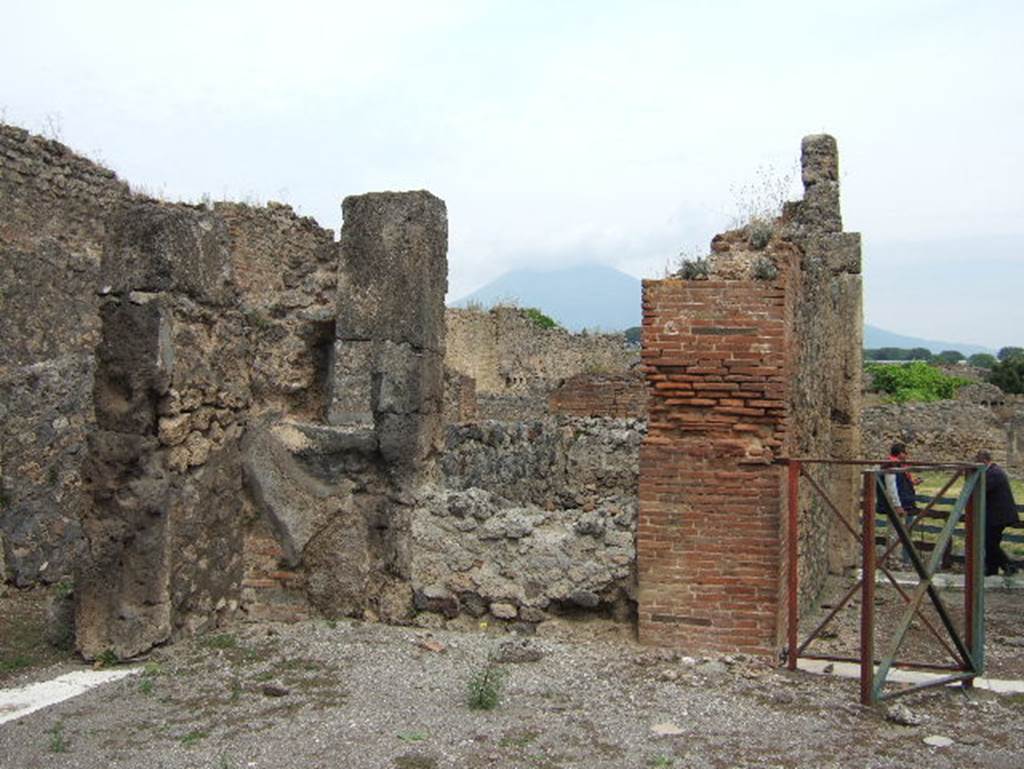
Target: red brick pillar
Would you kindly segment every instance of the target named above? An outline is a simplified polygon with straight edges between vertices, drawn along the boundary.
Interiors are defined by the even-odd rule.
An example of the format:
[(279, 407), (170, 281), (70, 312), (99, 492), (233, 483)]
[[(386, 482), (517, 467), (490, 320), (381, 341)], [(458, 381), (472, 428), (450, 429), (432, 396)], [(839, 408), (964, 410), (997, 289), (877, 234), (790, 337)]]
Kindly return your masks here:
[(637, 540), (639, 588), (639, 632), (641, 641), (701, 651), (773, 654), (777, 646), (782, 603), (781, 572), (783, 494), (778, 470), (771, 462), (783, 444), (787, 422), (786, 393), (791, 307), (783, 281), (693, 281), (669, 279), (643, 282), (643, 358), (650, 393), (648, 434), (641, 451), (640, 500)]

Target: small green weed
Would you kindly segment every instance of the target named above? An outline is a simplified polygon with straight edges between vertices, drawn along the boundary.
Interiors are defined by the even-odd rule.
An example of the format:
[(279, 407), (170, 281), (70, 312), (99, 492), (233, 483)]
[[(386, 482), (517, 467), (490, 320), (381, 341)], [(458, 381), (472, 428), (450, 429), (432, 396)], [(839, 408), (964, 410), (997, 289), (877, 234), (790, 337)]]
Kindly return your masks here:
[(0, 659), (0, 674), (12, 673), (32, 666), (35, 661), (30, 657), (23, 654), (19, 654), (7, 659)]
[(138, 687), (140, 692), (145, 695), (148, 696), (152, 694), (154, 689), (154, 683), (153, 679), (144, 677), (139, 683)]
[(428, 739), (428, 734), (421, 731), (412, 731), (410, 732), (401, 732), (396, 735), (399, 739), (405, 742), (419, 742)]
[(65, 599), (71, 596), (74, 590), (74, 582), (70, 579), (63, 579), (55, 584), (55, 591), (56, 597), (60, 599)]
[(770, 223), (762, 219), (753, 219), (749, 225), (749, 244), (756, 250), (761, 250), (765, 248), (770, 241), (772, 233), (772, 228)]
[(107, 649), (95, 658), (100, 667), (109, 667), (116, 666), (120, 661), (119, 657), (112, 649)]
[(194, 730), (181, 737), (180, 741), (183, 746), (189, 747), (194, 745), (208, 736), (207, 732), (196, 730)]
[(522, 748), (528, 745), (537, 738), (538, 733), (533, 731), (525, 731), (520, 733), (510, 734), (502, 737), (498, 744), (503, 748)]
[(657, 769), (662, 769), (673, 766), (673, 761), (670, 757), (663, 755), (659, 755), (652, 758), (649, 763), (649, 766), (659, 768)]
[(242, 683), (237, 679), (232, 679), (229, 700), (232, 703), (239, 701), (242, 693)]
[(236, 637), (232, 634), (228, 633), (218, 634), (206, 637), (202, 640), (201, 645), (207, 648), (214, 649), (232, 649), (237, 648), (238, 644)]
[(413, 754), (399, 756), (394, 759), (394, 766), (398, 769), (435, 769), (437, 765), (437, 760), (430, 756)]
[(500, 701), (505, 675), (502, 669), (489, 663), (486, 667), (473, 674), (468, 683), (468, 691), (467, 704), (471, 709), (486, 710), (491, 710), (497, 707)]
[(687, 258), (682, 259), (678, 272), (678, 277), (687, 280), (708, 280), (710, 272), (710, 264), (708, 259), (704, 257), (696, 257), (691, 259)]
[(767, 281), (774, 280), (778, 277), (779, 271), (772, 259), (766, 255), (762, 254), (754, 261), (752, 272), (754, 277), (759, 280)]
[(69, 743), (64, 734), (63, 722), (58, 722), (48, 732), (50, 736), (49, 745), (51, 752), (58, 753), (66, 753), (69, 749)]

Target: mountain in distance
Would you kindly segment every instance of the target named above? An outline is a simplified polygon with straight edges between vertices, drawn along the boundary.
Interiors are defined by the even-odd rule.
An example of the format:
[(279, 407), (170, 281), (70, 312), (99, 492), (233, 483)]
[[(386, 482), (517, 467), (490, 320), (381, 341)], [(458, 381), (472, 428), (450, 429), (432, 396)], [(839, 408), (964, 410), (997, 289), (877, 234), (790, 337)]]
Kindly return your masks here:
[(641, 325), (641, 284), (638, 279), (608, 266), (596, 264), (585, 264), (548, 271), (523, 269), (508, 272), (473, 292), (451, 303), (454, 308), (478, 305), (488, 308), (499, 303), (513, 303), (521, 307), (536, 307), (570, 331), (593, 330), (615, 332)]
[[(452, 307), (481, 306), (488, 308), (499, 303), (513, 303), (521, 307), (536, 307), (571, 331), (590, 330), (621, 331), (641, 324), (641, 285), (638, 279), (608, 266), (596, 264), (582, 264), (550, 271), (522, 269), (508, 272), (473, 292), (451, 303)], [(885, 347), (911, 348), (924, 347), (934, 353), (956, 349), (966, 356), (976, 353), (996, 353), (993, 349), (977, 344), (930, 340), (896, 333), (867, 324), (864, 328), (864, 347), (870, 349)]]
[(885, 347), (892, 347), (905, 349), (920, 348), (925, 348), (934, 353), (951, 350), (956, 350), (967, 356), (978, 353), (986, 353), (995, 354), (996, 350), (980, 345), (955, 342), (929, 340), (900, 334), (882, 329), (865, 323), (863, 345), (865, 349), (875, 349)]

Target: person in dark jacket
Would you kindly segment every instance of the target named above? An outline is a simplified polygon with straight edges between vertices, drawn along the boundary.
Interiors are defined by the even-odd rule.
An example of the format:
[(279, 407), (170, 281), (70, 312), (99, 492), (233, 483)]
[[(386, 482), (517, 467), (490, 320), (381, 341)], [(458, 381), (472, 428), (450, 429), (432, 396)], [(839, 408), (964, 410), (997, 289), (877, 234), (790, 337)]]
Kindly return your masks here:
[[(900, 441), (892, 444), (887, 461), (882, 464), (882, 468), (888, 470), (898, 469), (898, 472), (888, 472), (883, 475), (882, 493), (876, 496), (876, 512), (882, 514), (890, 510), (896, 515), (903, 517), (907, 528), (912, 529), (918, 512), (915, 485), (918, 479), (905, 469), (909, 460), (909, 455), (906, 445)], [(902, 549), (902, 562), (904, 567), (910, 567), (910, 557), (906, 549)]]
[(985, 576), (997, 575), (1001, 568), (1006, 575), (1017, 573), (1019, 564), (1009, 559), (1000, 546), (1004, 528), (1019, 524), (1020, 520), (1007, 473), (992, 460), (990, 452), (983, 450), (976, 453), (975, 462), (986, 465), (985, 476), (986, 508), (985, 566)]

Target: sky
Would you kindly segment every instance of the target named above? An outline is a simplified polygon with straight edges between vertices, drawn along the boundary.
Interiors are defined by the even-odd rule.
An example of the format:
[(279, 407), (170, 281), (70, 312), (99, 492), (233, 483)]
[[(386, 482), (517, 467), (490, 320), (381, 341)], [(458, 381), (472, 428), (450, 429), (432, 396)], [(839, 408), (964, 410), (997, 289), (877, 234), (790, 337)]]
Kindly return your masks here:
[(428, 189), (447, 202), (449, 221), (449, 299), (455, 299), (510, 270), (598, 262), (640, 277), (660, 277), (682, 255), (706, 254), (710, 237), (755, 211), (800, 194), (798, 163), (801, 136), (828, 131), (839, 141), (844, 227), (864, 235), (865, 321), (904, 334), (999, 347), (1024, 343), (1024, 197), (1024, 158), (1018, 146), (1024, 133), (1024, 44), (1024, 3), (992, 1), (861, 0), (857, 2), (572, 0), (309, 2), (8, 0), (0, 49), (0, 119), (54, 137), (114, 170), (135, 188), (169, 199), (280, 200), (336, 231), (341, 225), (340, 200), (348, 195), (381, 190)]

